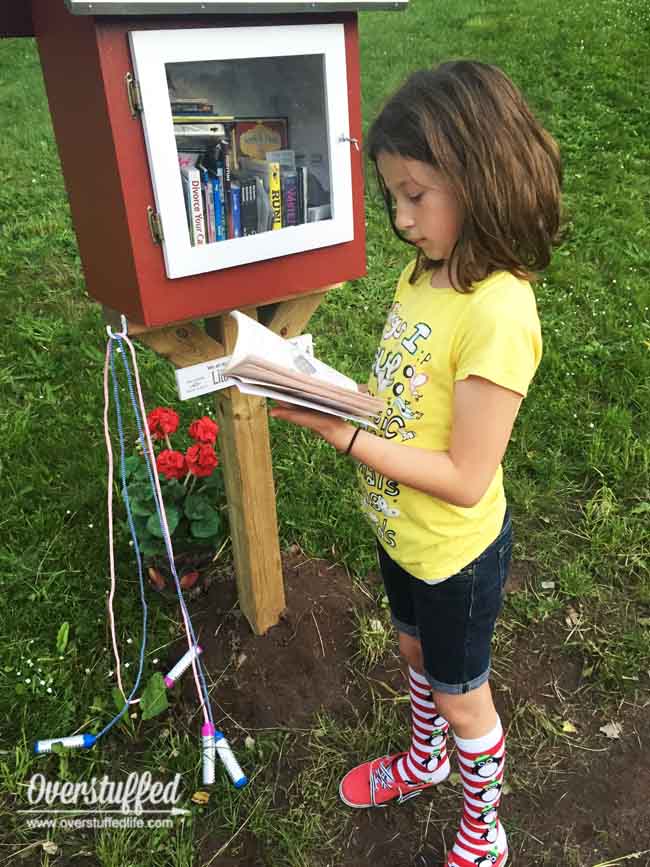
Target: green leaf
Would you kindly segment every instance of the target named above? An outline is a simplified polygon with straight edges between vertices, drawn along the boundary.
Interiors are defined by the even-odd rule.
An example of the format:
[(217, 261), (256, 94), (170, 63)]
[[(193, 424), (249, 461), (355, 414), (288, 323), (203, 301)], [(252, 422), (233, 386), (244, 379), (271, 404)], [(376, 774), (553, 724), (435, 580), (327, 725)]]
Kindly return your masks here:
[(190, 530), (192, 535), (197, 538), (209, 538), (218, 534), (221, 526), (219, 515), (215, 510), (212, 510), (210, 515), (198, 521), (192, 521), (190, 524)]
[(161, 713), (168, 707), (167, 692), (163, 676), (160, 672), (156, 672), (151, 677), (142, 695), (141, 701), (142, 719), (147, 720)]
[(215, 512), (215, 511), (206, 497), (198, 494), (194, 494), (187, 497), (184, 508), (185, 515), (192, 520), (201, 520), (206, 518)]
[(178, 479), (167, 480), (163, 487), (163, 499), (166, 501), (171, 500), (174, 502), (179, 502), (186, 495), (186, 489)]
[(130, 506), (132, 514), (143, 517), (150, 517), (155, 511), (155, 504), (152, 502), (145, 502), (139, 499), (130, 499)]
[(143, 458), (140, 463), (141, 464), (137, 471), (134, 473), (133, 478), (139, 481), (145, 481), (149, 484), (149, 475), (147, 465)]
[(164, 549), (163, 543), (152, 538), (145, 538), (140, 544), (140, 552), (146, 557), (152, 557), (157, 555), (163, 553)]
[(57, 651), (60, 655), (64, 653), (68, 643), (69, 633), (69, 622), (63, 622), (60, 627), (57, 634), (56, 645)]
[(124, 709), (125, 701), (124, 696), (118, 687), (113, 687), (111, 691), (112, 698), (116, 708), (119, 713)]
[(153, 491), (148, 483), (140, 482), (133, 482), (127, 485), (130, 500), (137, 499), (143, 501), (154, 501), (154, 495)]
[[(172, 534), (178, 525), (180, 518), (180, 514), (177, 508), (173, 506), (167, 506), (166, 509), (167, 522), (170, 534)], [(147, 523), (147, 531), (157, 538), (163, 539), (163, 534), (158, 515), (157, 513), (150, 517)]]
[(143, 461), (139, 456), (135, 455), (128, 456), (125, 461), (125, 470), (127, 479), (135, 474), (141, 465)]

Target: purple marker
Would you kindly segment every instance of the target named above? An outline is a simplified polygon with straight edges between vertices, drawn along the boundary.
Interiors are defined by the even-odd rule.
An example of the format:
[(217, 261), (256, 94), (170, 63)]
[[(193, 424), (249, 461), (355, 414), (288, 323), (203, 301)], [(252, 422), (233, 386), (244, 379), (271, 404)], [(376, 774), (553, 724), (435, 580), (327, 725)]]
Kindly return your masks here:
[(191, 665), (193, 660), (204, 651), (198, 644), (187, 650), (183, 657), (179, 660), (164, 678), (165, 685), (169, 688), (173, 687), (175, 683), (186, 669)]

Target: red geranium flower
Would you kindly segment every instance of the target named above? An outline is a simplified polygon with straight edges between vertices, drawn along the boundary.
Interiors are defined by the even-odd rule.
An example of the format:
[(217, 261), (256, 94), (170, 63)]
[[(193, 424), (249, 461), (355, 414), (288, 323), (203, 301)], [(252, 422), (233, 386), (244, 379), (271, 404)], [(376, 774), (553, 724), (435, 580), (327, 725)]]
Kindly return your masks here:
[(208, 416), (205, 416), (193, 422), (189, 428), (189, 434), (191, 438), (200, 443), (207, 444), (215, 444), (219, 430), (219, 426)]
[(158, 472), (163, 474), (168, 479), (180, 479), (184, 478), (188, 471), (185, 456), (181, 452), (167, 449), (160, 452), (157, 457), (156, 464)]
[(174, 433), (177, 429), (179, 424), (179, 416), (174, 410), (163, 407), (159, 407), (151, 411), (147, 416), (147, 421), (150, 433), (154, 439), (163, 439), (164, 437)]
[(219, 463), (218, 458), (211, 445), (199, 443), (189, 447), (185, 456), (187, 463), (187, 468), (189, 472), (198, 477), (205, 477), (210, 476)]

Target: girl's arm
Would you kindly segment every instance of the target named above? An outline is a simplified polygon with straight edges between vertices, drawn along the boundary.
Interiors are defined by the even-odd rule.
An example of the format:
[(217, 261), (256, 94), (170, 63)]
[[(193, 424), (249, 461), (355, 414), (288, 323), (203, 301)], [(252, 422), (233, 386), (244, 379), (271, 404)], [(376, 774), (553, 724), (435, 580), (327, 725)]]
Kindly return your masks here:
[[(481, 377), (471, 376), (455, 384), (452, 429), (448, 451), (436, 451), (401, 444), (361, 430), (356, 438), (351, 454), (354, 458), (387, 477), (457, 506), (472, 507), (482, 498), (493, 478), (504, 455), (522, 399), (521, 395)], [(341, 452), (345, 451), (355, 430), (352, 425), (333, 416), (283, 405), (271, 409), (271, 415), (313, 430)]]

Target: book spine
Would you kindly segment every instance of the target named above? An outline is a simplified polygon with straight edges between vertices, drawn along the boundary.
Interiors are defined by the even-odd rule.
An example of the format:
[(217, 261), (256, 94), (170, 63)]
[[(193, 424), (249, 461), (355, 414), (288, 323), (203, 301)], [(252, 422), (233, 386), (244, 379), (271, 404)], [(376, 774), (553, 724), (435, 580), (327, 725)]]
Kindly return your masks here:
[(224, 174), (223, 178), (224, 200), (224, 204), (226, 216), (227, 238), (233, 238), (231, 206), (231, 186), (232, 164), (232, 154), (230, 146), (230, 142), (224, 139), (221, 143), (221, 148), (223, 163)]
[(279, 162), (268, 162), (269, 182), (269, 194), (271, 205), (273, 212), (273, 222), (272, 229), (277, 230), (282, 228), (282, 194)]
[(187, 181), (187, 197), (190, 226), (190, 233), (191, 241), (193, 246), (205, 245), (205, 226), (201, 186), (201, 180), (199, 171), (195, 168), (188, 168), (184, 170)]
[(308, 204), (309, 182), (309, 174), (307, 166), (302, 166), (300, 169), (302, 180), (302, 222), (305, 223), (308, 221)]
[(207, 244), (216, 242), (216, 233), (214, 203), (213, 188), (208, 172), (205, 168), (201, 168), (202, 188), (207, 240)]
[(222, 199), (222, 189), (220, 177), (215, 177), (212, 179), (213, 187), (213, 198), (215, 213), (215, 223), (216, 241), (222, 241), (226, 239)]
[(241, 189), (239, 185), (232, 181), (231, 186), (231, 207), (230, 211), (231, 215), (231, 227), (232, 233), (231, 237), (238, 238), (242, 236), (241, 221)]
[(294, 172), (290, 172), (285, 174), (282, 179), (283, 195), (283, 218), (285, 226), (295, 226), (300, 222), (299, 215), (298, 186), (298, 175)]
[(256, 190), (256, 183), (254, 179), (249, 179), (241, 183), (241, 216), (242, 232), (243, 236), (257, 234), (258, 228)]

